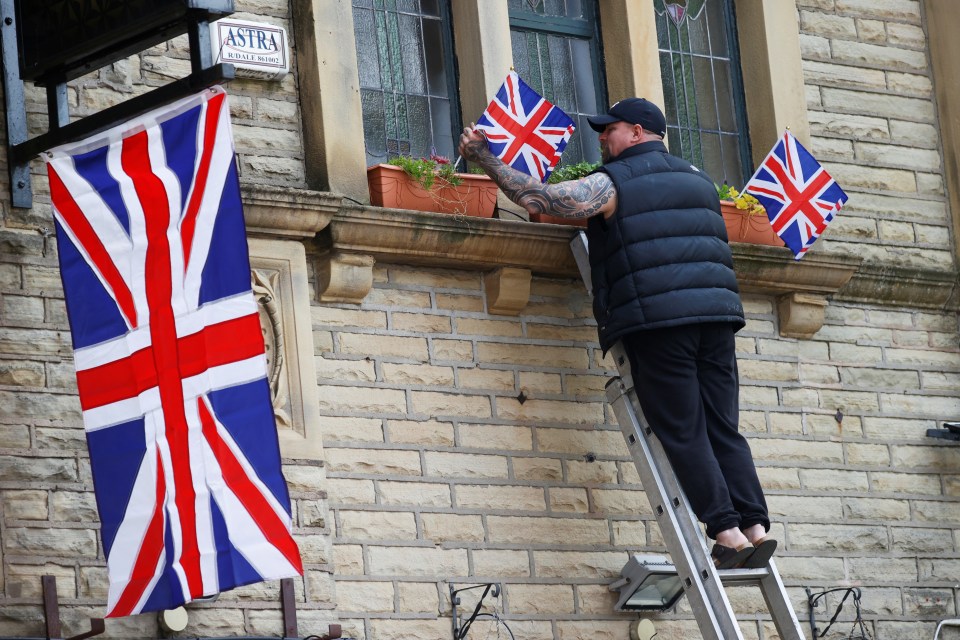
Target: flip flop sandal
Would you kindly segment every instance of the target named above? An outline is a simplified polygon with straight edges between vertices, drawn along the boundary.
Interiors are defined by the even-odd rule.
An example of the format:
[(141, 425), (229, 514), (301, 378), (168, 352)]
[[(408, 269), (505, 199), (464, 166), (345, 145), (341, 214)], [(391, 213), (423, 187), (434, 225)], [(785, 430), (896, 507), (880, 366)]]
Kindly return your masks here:
[(711, 553), (716, 569), (720, 570), (740, 568), (747, 559), (754, 553), (755, 549), (752, 545), (748, 544), (736, 549), (718, 544), (714, 544)]
[(778, 545), (777, 540), (765, 537), (757, 541), (754, 552), (749, 556), (743, 564), (741, 568), (748, 568), (752, 569), (763, 568), (767, 566)]

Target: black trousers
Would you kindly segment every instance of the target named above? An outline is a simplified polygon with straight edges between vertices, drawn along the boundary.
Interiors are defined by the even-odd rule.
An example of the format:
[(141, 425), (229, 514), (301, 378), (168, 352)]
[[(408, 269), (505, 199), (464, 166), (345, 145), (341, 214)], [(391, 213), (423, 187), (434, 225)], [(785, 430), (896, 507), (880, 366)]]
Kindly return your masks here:
[(634, 332), (622, 339), (628, 355), (640, 405), (649, 424), (661, 442), (698, 519), (707, 525), (707, 535), (714, 539), (718, 532), (735, 527), (744, 529), (761, 523), (767, 531), (770, 525), (766, 504), (747, 441), (738, 431), (739, 409), (739, 388), (733, 325), (726, 323), (705, 323)]

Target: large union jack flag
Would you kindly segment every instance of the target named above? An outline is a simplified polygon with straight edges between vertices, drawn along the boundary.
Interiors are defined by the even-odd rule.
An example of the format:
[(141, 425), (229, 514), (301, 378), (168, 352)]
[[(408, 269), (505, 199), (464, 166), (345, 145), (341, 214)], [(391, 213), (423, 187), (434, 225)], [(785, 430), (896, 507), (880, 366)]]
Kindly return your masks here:
[(803, 147), (788, 130), (774, 146), (742, 191), (757, 198), (765, 207), (773, 229), (794, 253), (798, 261), (814, 243), (844, 204), (848, 197), (839, 185), (810, 153)]
[(241, 585), (302, 574), (302, 563), (292, 535), (289, 496), (281, 471), (278, 441), (266, 374), (264, 344), (253, 293), (226, 94), (215, 87), (89, 139), (45, 153), (55, 218), (61, 271), (74, 348), (79, 396), (89, 449), (109, 578), (108, 617), (165, 609)]
[(545, 99), (521, 80), (516, 72), (511, 71), (493, 99), (478, 121), (476, 128), (482, 130), (486, 137), (491, 152), (507, 164), (518, 170), (545, 182), (559, 161), (562, 153), (575, 129), (574, 121), (563, 111)]

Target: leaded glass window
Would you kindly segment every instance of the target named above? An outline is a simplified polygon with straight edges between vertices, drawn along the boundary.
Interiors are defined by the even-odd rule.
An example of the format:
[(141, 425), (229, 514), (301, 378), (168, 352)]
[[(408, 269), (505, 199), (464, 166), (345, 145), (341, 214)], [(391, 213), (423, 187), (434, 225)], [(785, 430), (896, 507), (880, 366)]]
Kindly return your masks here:
[(668, 126), (668, 141), (671, 153), (682, 157), (704, 170), (717, 182), (725, 182), (738, 188), (742, 187), (751, 169), (751, 162), (734, 14), (731, 0), (653, 0), (656, 14), (661, 71), (665, 100), (665, 114)]
[(513, 58), (516, 71), (524, 81), (551, 102), (558, 106), (574, 120), (577, 128), (563, 153), (561, 164), (572, 164), (585, 160), (595, 162), (600, 160), (599, 144), (596, 133), (589, 127), (586, 118), (598, 112), (598, 99), (604, 96), (603, 80), (597, 63), (599, 56), (596, 11), (596, 3), (592, 0), (508, 0)]
[(425, 157), (434, 152), (452, 158), (454, 154), (455, 131), (459, 130), (460, 117), (455, 94), (449, 0), (352, 0), (366, 151), (368, 165), (383, 162), (390, 156), (402, 155)]

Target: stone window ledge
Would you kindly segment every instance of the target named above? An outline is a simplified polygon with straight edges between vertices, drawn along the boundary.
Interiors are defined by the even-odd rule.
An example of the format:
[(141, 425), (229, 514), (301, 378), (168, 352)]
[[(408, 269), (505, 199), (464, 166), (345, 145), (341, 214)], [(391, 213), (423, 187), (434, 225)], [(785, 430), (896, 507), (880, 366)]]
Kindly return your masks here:
[[(318, 270), (318, 299), (359, 304), (372, 286), (372, 268), (374, 261), (484, 271), (490, 312), (518, 315), (527, 301), (522, 297), (532, 275), (580, 279), (569, 244), (579, 230), (571, 227), (504, 220), (472, 218), (358, 205), (343, 204), (316, 239), (321, 261)], [(957, 308), (957, 273), (864, 265), (861, 258), (839, 250), (819, 250), (796, 262), (787, 248), (733, 243), (734, 264), (742, 291), (776, 296), (782, 337), (810, 338), (822, 325), (828, 298), (845, 301), (919, 308)], [(510, 302), (493, 304), (493, 296)]]

